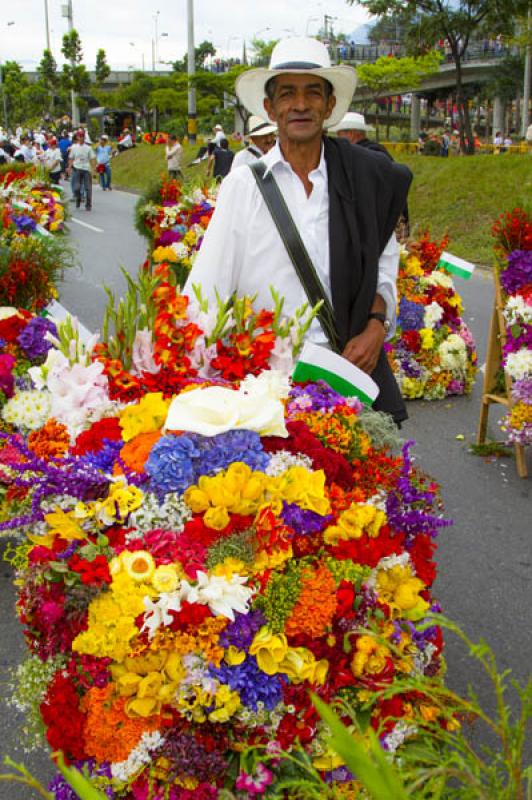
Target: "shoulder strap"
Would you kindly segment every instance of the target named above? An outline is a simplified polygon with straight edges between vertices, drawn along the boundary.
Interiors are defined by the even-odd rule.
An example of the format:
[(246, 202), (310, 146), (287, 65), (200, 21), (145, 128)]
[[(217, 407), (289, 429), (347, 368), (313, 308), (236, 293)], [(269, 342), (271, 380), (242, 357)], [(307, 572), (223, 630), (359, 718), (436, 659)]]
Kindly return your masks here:
[(317, 316), (333, 351), (339, 352), (339, 337), (336, 327), (332, 305), (325, 294), (320, 280), (276, 181), (271, 171), (265, 177), (266, 165), (260, 161), (250, 166), (267, 207), (275, 223), (290, 258), (307, 296), (309, 303), (313, 306), (322, 301)]

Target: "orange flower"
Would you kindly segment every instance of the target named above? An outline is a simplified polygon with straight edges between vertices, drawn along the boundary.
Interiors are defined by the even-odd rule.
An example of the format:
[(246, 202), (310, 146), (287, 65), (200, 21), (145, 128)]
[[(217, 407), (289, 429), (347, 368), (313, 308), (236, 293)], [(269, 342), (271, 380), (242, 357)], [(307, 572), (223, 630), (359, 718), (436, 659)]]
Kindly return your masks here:
[(120, 452), (120, 456), (124, 463), (133, 471), (137, 473), (142, 473), (146, 462), (153, 447), (161, 435), (160, 431), (153, 431), (139, 434), (123, 446)]
[(127, 759), (130, 753), (139, 742), (144, 733), (160, 729), (163, 724), (161, 715), (155, 715), (148, 718), (132, 718), (126, 715), (124, 708), (127, 698), (123, 697), (114, 697), (114, 685), (111, 683), (103, 688), (92, 687), (81, 701), (81, 708), (87, 715), (87, 721), (85, 727), (85, 747), (87, 754), (96, 758), (98, 762), (106, 761), (113, 762), (119, 762)]
[(302, 587), (298, 600), (293, 609), (291, 614), (286, 623), (285, 631), (288, 636), (295, 636), (299, 634), (305, 634), (313, 638), (322, 637), (330, 625), (337, 607), (336, 590), (336, 583), (332, 574), (326, 564), (318, 564), (317, 568), (310, 568), (302, 573), (301, 579)]
[(62, 458), (68, 450), (70, 442), (70, 438), (66, 426), (57, 422), (54, 418), (50, 418), (41, 429), (31, 433), (28, 438), (28, 445), (35, 455), (48, 461), (52, 458)]

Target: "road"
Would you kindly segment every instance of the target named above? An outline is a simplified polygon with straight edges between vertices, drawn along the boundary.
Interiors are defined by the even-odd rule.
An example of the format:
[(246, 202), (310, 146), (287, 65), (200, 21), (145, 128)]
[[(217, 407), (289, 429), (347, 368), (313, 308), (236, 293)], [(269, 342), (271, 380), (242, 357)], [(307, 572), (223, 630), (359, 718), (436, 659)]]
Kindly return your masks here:
[[(531, 478), (519, 479), (513, 459), (486, 460), (470, 454), (469, 445), (475, 440), (483, 381), (480, 374), (472, 396), (434, 402), (415, 401), (408, 404), (410, 418), (403, 430), (406, 439), (416, 439), (415, 454), (420, 466), (441, 483), (447, 516), (454, 520), (454, 526), (440, 533), (438, 554), (439, 574), (434, 593), (448, 616), (460, 624), (474, 641), (483, 636), (493, 648), (501, 668), (510, 668), (516, 680), (527, 680), (532, 662), (532, 638), (530, 634), (530, 609), (532, 605), (532, 573)], [(61, 289), (61, 301), (93, 332), (99, 327), (105, 302), (104, 282), (119, 295), (125, 284), (118, 267), (122, 264), (133, 275), (145, 256), (145, 244), (132, 227), (132, 213), (137, 197), (120, 192), (95, 192), (93, 212), (76, 211), (70, 225), (72, 238), (80, 252), (82, 267), (76, 274), (68, 275)], [(470, 282), (456, 279), (466, 309), (464, 316), (477, 341), (480, 364), (484, 359), (493, 298), (492, 280), (486, 271), (477, 271)], [(5, 676), (8, 668), (18, 664), (23, 654), (22, 638), (13, 611), (14, 597), (8, 565), (1, 566), (0, 601), (4, 613), (0, 617), (3, 675), (2, 692), (8, 693)], [(471, 681), (487, 707), (493, 707), (486, 681), (459, 644), (451, 638), (447, 639), (448, 685), (462, 692)], [(20, 734), (20, 715), (2, 706), (4, 729), (1, 752), (24, 761), (41, 777), (51, 773), (45, 755), (23, 756)], [(28, 791), (0, 783), (0, 800), (30, 800)], [(498, 438), (496, 421), (499, 413), (496, 408), (490, 412), (489, 435)], [(532, 477), (532, 463), (528, 452), (528, 466)]]

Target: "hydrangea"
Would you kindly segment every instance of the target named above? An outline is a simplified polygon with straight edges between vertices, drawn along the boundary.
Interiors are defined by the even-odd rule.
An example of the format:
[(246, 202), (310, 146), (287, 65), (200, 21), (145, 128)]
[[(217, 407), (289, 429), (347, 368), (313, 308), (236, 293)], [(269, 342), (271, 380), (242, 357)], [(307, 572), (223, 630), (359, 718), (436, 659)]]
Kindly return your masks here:
[(192, 459), (199, 456), (200, 452), (192, 436), (181, 435), (183, 436), (164, 436), (155, 444), (150, 453), (146, 466), (146, 470), (152, 480), (153, 485), (157, 492), (163, 495), (172, 492), (183, 494), (186, 489), (195, 482), (195, 474)]
[(421, 304), (402, 297), (400, 301), (399, 310), (398, 325), (405, 330), (420, 330), (424, 325), (424, 313), (425, 307)]
[(508, 354), (505, 365), (505, 370), (514, 381), (519, 381), (532, 376), (532, 351), (522, 349), (517, 352)]
[(451, 334), (446, 340), (442, 342), (438, 349), (441, 367), (446, 370), (457, 372), (465, 370), (467, 362), (467, 351), (465, 342), (458, 334)]

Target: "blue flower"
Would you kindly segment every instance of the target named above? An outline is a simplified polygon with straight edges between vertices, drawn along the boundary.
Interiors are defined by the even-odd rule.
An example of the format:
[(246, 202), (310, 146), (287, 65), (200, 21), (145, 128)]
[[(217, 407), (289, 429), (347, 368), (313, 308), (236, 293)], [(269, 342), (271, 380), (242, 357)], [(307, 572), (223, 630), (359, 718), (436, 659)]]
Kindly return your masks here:
[(424, 305), (413, 301), (410, 301), (403, 297), (400, 301), (399, 311), (398, 324), (403, 330), (420, 330), (424, 325), (424, 317), (425, 309)]
[(232, 690), (238, 691), (243, 704), (256, 711), (258, 702), (262, 702), (267, 709), (271, 710), (282, 701), (282, 683), (279, 675), (269, 676), (258, 667), (256, 660), (253, 656), (249, 656), (243, 663), (235, 666), (223, 666), (219, 668), (211, 668), (210, 673), (224, 684), (228, 684)]
[(182, 435), (180, 436), (166, 436), (161, 438), (152, 449), (146, 465), (146, 471), (150, 475), (152, 486), (157, 493), (164, 494), (175, 492), (182, 494), (187, 488), (195, 482), (195, 473), (193, 459), (201, 455), (193, 436)]

